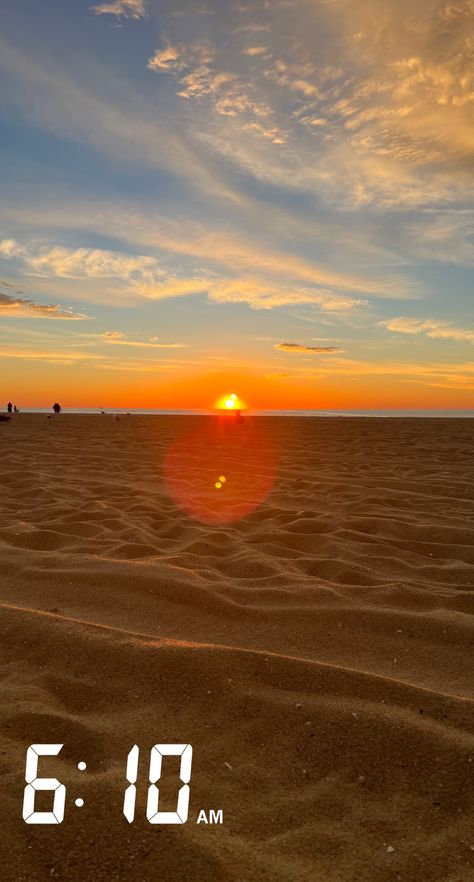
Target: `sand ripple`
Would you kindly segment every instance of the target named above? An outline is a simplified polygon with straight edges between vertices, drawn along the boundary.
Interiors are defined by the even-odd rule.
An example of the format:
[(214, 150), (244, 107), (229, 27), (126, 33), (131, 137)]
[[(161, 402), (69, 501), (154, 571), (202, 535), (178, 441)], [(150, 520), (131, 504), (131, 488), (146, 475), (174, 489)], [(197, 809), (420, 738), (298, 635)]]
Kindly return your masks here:
[[(296, 882), (466, 882), (473, 877), (472, 776), (474, 755), (472, 685), (472, 590), (474, 570), (474, 467), (472, 423), (467, 420), (262, 420), (278, 456), (275, 485), (262, 505), (241, 520), (212, 527), (188, 518), (166, 493), (161, 468), (168, 446), (190, 427), (186, 418), (131, 417), (120, 423), (106, 417), (66, 417), (56, 420), (22, 414), (0, 429), (1, 680), (0, 701), (3, 882), (43, 882), (51, 876), (70, 882), (149, 879)], [(156, 742), (192, 742), (195, 751), (190, 820), (184, 828), (153, 828), (143, 819), (143, 786), (136, 823), (130, 828), (121, 814), (126, 753), (136, 741), (146, 751)], [(20, 822), (24, 752), (29, 743), (50, 741), (65, 742), (60, 768), (70, 792), (66, 820), (60, 828), (33, 828)], [(195, 823), (199, 808), (224, 808), (224, 826), (205, 828)], [(88, 760), (87, 774), (76, 770), (80, 758)], [(73, 804), (79, 794), (87, 804), (79, 811)]]

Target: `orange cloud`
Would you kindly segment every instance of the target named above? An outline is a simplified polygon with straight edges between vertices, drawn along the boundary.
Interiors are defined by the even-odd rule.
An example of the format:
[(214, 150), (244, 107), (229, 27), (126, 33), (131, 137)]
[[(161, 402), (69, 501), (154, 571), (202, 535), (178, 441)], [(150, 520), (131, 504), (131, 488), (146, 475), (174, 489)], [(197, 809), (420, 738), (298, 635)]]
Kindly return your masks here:
[(257, 57), (266, 53), (268, 49), (264, 46), (252, 46), (254, 47), (249, 47), (243, 50), (243, 54), (252, 57)]
[(275, 345), (275, 349), (291, 352), (305, 353), (322, 354), (334, 353), (343, 351), (339, 347), (329, 346), (315, 346), (307, 345), (291, 342), (282, 342)]
[(411, 317), (398, 317), (379, 323), (388, 329), (399, 333), (413, 335), (425, 335), (431, 338), (470, 342), (474, 342), (474, 330), (467, 329), (454, 326), (447, 322), (431, 319), (424, 320)]
[(70, 320), (83, 320), (89, 318), (86, 314), (76, 313), (68, 309), (64, 309), (58, 305), (46, 305), (38, 304), (28, 299), (24, 299), (8, 295), (0, 292), (0, 316), (7, 317), (40, 318)]
[(144, 0), (111, 0), (111, 2), (106, 2), (100, 3), (96, 6), (90, 7), (96, 15), (107, 14), (135, 19), (140, 19), (146, 15)]

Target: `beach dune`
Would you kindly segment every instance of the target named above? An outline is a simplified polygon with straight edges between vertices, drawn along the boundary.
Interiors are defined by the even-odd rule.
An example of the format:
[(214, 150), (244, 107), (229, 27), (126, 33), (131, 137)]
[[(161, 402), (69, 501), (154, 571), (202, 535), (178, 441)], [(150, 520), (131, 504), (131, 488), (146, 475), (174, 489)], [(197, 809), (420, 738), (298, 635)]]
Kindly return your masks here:
[[(221, 430), (215, 417), (98, 416), (19, 414), (0, 428), (0, 734), (2, 882), (42, 882), (50, 877), (75, 882), (170, 880), (301, 882), (466, 882), (474, 878), (473, 796), (474, 734), (472, 679), (474, 548), (474, 484), (473, 421), (468, 419), (254, 418)], [(191, 743), (194, 751), (189, 818), (184, 826), (149, 825), (145, 815), (149, 754), (155, 743)], [(56, 776), (67, 784), (66, 815), (61, 826), (26, 825), (21, 818), (26, 748), (32, 743), (64, 743), (60, 756), (44, 760), (41, 774)], [(141, 748), (135, 822), (129, 825), (122, 813), (127, 754), (135, 743)], [(175, 808), (177, 768), (172, 762), (162, 782), (162, 804)], [(223, 810), (223, 824), (197, 823), (200, 811)]]

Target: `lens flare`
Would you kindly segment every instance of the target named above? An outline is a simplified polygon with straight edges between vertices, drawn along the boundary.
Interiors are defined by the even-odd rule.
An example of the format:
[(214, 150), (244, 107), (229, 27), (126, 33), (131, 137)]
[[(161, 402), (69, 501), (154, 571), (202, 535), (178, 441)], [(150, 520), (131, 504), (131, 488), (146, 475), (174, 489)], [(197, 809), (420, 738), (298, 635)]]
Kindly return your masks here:
[(276, 461), (273, 446), (260, 422), (248, 417), (241, 424), (223, 413), (204, 421), (195, 429), (185, 434), (171, 445), (164, 458), (164, 478), (168, 492), (174, 502), (192, 518), (210, 525), (216, 525), (234, 522), (249, 514), (261, 505), (272, 488), (275, 474)]

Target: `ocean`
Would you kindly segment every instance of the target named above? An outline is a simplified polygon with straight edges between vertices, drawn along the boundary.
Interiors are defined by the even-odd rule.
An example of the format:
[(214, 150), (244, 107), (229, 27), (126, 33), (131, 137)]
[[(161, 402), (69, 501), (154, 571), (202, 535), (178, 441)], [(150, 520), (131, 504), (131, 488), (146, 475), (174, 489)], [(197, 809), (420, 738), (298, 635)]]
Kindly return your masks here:
[[(444, 409), (383, 409), (361, 410), (338, 409), (332, 410), (249, 410), (244, 411), (246, 416), (310, 417), (338, 417), (397, 418), (474, 418), (474, 409), (452, 410)], [(68, 414), (100, 415), (103, 413), (111, 415), (119, 414), (163, 416), (167, 415), (198, 416), (212, 415), (217, 412), (212, 410), (160, 409), (142, 409), (104, 408), (103, 412), (98, 408), (64, 408), (63, 413)], [(24, 413), (50, 413), (51, 408), (32, 408), (26, 407), (21, 409)]]

